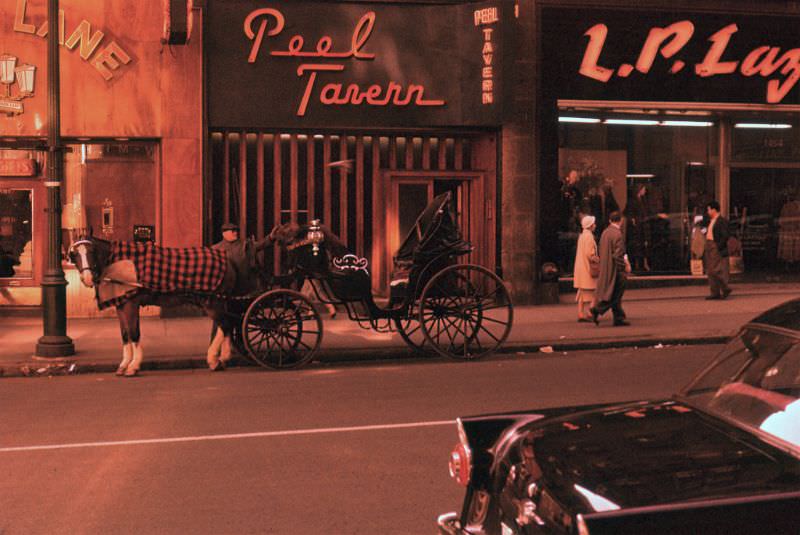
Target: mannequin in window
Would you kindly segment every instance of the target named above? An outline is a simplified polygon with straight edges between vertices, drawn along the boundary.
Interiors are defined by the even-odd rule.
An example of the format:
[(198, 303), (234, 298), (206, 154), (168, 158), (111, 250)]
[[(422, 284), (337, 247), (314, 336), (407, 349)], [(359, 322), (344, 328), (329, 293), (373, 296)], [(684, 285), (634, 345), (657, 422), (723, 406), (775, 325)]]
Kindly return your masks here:
[(795, 196), (793, 191), (788, 191), (778, 219), (778, 244), (777, 255), (778, 259), (788, 263), (792, 263), (800, 261), (800, 201), (796, 200)]
[(580, 228), (580, 221), (585, 214), (583, 193), (579, 187), (580, 176), (577, 170), (573, 169), (563, 178), (560, 191), (561, 219), (560, 228), (557, 229), (560, 258), (559, 264), (563, 271), (568, 273), (572, 271)]
[(588, 202), (588, 214), (594, 216), (598, 222), (598, 234), (602, 232), (608, 224), (608, 218), (611, 213), (620, 209), (613, 192), (614, 179), (609, 177), (605, 177), (599, 176), (599, 183), (588, 190), (587, 200)]
[(632, 262), (633, 271), (650, 271), (651, 267), (650, 261), (652, 252), (652, 231), (649, 192), (649, 185), (640, 183), (635, 189), (635, 194), (629, 199), (626, 210), (627, 220), (627, 231), (628, 249)]

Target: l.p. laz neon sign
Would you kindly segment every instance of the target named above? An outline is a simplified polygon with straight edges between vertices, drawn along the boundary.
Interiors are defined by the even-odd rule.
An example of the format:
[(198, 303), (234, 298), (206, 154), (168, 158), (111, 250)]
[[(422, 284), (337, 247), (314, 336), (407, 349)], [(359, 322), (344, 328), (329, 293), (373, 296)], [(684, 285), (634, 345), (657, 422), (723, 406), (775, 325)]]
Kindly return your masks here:
[[(336, 51), (332, 37), (325, 35), (318, 40), (314, 49), (305, 49), (305, 39), (300, 33), (291, 37), (286, 50), (269, 50), (269, 55), (275, 57), (315, 58), (320, 60), (333, 59), (338, 61), (331, 63), (319, 63), (303, 62), (297, 68), (297, 76), (302, 78), (307, 75), (302, 97), (296, 111), (296, 116), (304, 116), (316, 87), (317, 75), (321, 72), (343, 72), (347, 66), (339, 61), (351, 59), (365, 61), (375, 61), (375, 54), (363, 50), (375, 27), (376, 13), (371, 11), (364, 14), (355, 26), (348, 48)], [(342, 83), (327, 83), (316, 93), (321, 104), (330, 106), (359, 105), (384, 106), (443, 106), (447, 103), (443, 100), (424, 98), (425, 86), (420, 84), (410, 84), (406, 87), (394, 81), (389, 81), (387, 85), (372, 84), (365, 88), (355, 83), (348, 84), (346, 89)], [(285, 18), (281, 11), (271, 8), (262, 8), (250, 12), (244, 20), (243, 30), (246, 36), (252, 43), (247, 61), (254, 64), (257, 60), (265, 37), (279, 36), (285, 25)]]
[[(782, 53), (782, 48), (766, 45), (754, 48), (741, 60), (722, 60), (732, 37), (739, 29), (736, 24), (729, 24), (709, 37), (711, 44), (702, 62), (695, 64), (694, 71), (697, 76), (706, 77), (738, 73), (747, 77), (758, 75), (768, 79), (778, 73), (783, 76), (769, 79), (767, 83), (766, 102), (773, 104), (780, 103), (800, 79), (800, 48), (792, 48)], [(579, 71), (581, 75), (606, 83), (615, 75), (622, 78), (630, 76), (635, 70), (643, 74), (649, 73), (658, 55), (666, 59), (675, 57), (691, 39), (694, 33), (694, 24), (687, 19), (664, 27), (653, 27), (648, 34), (635, 65), (624, 63), (613, 69), (599, 65), (609, 28), (603, 23), (594, 25), (584, 33), (589, 39)], [(675, 59), (669, 71), (673, 76), (687, 67), (684, 61)]]

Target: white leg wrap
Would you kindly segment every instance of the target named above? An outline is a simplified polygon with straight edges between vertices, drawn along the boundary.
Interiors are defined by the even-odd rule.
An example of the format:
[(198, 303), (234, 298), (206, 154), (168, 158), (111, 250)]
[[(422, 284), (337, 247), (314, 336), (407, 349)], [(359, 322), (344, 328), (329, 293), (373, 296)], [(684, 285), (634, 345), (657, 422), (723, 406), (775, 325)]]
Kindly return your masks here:
[(120, 363), (116, 372), (116, 375), (124, 375), (125, 372), (133, 357), (133, 349), (131, 343), (123, 344), (123, 357)]
[(143, 349), (140, 341), (137, 343), (132, 343), (133, 351), (132, 350), (133, 356), (132, 360), (129, 364), (125, 373), (126, 376), (135, 376), (138, 372), (140, 368), (143, 357)]
[(207, 362), (210, 368), (214, 369), (218, 362), (218, 356), (224, 339), (224, 335), (221, 329), (217, 328), (213, 339), (207, 351)]

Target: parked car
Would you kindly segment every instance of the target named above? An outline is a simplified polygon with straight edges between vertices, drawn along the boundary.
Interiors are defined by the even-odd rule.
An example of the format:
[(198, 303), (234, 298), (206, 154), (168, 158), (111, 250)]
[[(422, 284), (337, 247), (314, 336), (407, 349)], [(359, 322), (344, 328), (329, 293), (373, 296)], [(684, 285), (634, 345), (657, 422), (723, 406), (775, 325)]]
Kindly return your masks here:
[(537, 410), (457, 419), (459, 442), (450, 457), (450, 474), (467, 489), (461, 512), (440, 515), (438, 522), (441, 534), (694, 534), (800, 534), (800, 298), (767, 311), (745, 326), (687, 387), (671, 398), (609, 405)]

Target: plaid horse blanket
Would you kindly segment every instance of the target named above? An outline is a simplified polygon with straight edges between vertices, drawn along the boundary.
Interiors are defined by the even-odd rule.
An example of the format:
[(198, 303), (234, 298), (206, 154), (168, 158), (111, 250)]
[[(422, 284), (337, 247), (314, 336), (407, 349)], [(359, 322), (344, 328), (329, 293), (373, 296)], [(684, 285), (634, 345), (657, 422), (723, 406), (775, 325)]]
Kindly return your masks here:
[(119, 305), (142, 289), (158, 293), (192, 292), (203, 293), (213, 293), (220, 287), (226, 274), (227, 266), (227, 256), (224, 251), (201, 247), (181, 248), (162, 247), (149, 243), (113, 241), (108, 265), (123, 261), (132, 261), (136, 271), (136, 283), (141, 286), (130, 289), (123, 295), (98, 303), (100, 308)]

